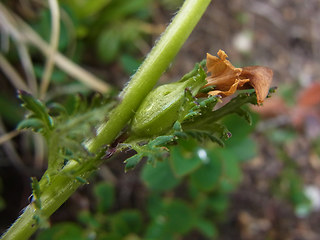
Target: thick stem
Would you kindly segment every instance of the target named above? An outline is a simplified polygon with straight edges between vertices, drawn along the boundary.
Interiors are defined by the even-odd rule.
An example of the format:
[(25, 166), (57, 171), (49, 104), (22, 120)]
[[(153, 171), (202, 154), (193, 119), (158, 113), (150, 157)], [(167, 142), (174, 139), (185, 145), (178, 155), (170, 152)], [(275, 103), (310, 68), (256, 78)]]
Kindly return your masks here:
[(92, 152), (95, 152), (103, 145), (111, 143), (113, 139), (117, 136), (124, 126), (131, 118), (142, 101), (152, 89), (162, 74), (167, 68), (190, 34), (204, 12), (211, 0), (186, 0), (177, 16), (175, 17), (170, 25), (150, 53), (144, 62), (132, 78), (128, 86), (124, 90), (122, 94), (122, 101), (112, 114), (112, 118), (105, 124), (99, 128), (98, 136), (87, 144), (88, 150)]
[[(42, 204), (41, 213), (43, 218), (47, 218), (59, 208), (72, 194), (82, 183), (76, 180), (64, 175), (57, 175), (51, 179), (52, 184), (48, 184), (46, 179), (42, 179), (40, 182), (40, 187), (43, 191), (41, 195), (41, 206)], [(33, 204), (29, 204), (26, 208), (23, 213), (3, 236), (2, 240), (21, 240), (28, 239), (37, 229), (39, 227), (35, 220), (36, 212)], [(81, 177), (87, 178), (91, 172), (88, 172)], [(45, 187), (45, 189), (42, 188)]]
[[(162, 36), (147, 58), (134, 76), (122, 94), (122, 102), (112, 113), (108, 122), (100, 128), (98, 136), (87, 144), (88, 150), (96, 154), (103, 145), (111, 143), (130, 119), (145, 97), (154, 86), (161, 75), (166, 69), (185, 41), (206, 9), (211, 0), (186, 0), (183, 6), (166, 31)], [(41, 191), (42, 217), (48, 217), (64, 202), (71, 196), (71, 194), (82, 184), (63, 175), (57, 175), (51, 179), (50, 184), (46, 183), (44, 177), (40, 182)], [(36, 230), (38, 226), (34, 220), (35, 212), (32, 203), (2, 238), (3, 240), (12, 239), (17, 240), (28, 239)], [(88, 168), (90, 169), (80, 176), (86, 180), (92, 171), (91, 167)], [(81, 163), (92, 166), (97, 164), (89, 161)]]

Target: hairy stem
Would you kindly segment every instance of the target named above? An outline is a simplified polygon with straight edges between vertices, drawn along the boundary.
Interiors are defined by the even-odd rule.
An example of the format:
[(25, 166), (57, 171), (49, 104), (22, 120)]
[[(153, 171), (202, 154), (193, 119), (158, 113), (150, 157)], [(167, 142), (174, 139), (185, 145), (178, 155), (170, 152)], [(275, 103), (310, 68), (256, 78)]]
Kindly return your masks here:
[(142, 101), (152, 89), (162, 74), (167, 68), (190, 34), (204, 12), (211, 0), (186, 0), (180, 11), (173, 20), (167, 29), (138, 70), (122, 93), (122, 101), (112, 114), (112, 118), (107, 123), (100, 127), (98, 132), (98, 136), (87, 144), (88, 150), (95, 153), (102, 145), (109, 144), (119, 133), (124, 126), (130, 119)]
[[(51, 179), (52, 184), (47, 184), (47, 179), (42, 179), (40, 182), (40, 188), (42, 189), (41, 200), (42, 207), (41, 210), (42, 217), (48, 217), (60, 207), (62, 203), (66, 201), (70, 196), (82, 183), (64, 175), (57, 175)], [(25, 208), (23, 213), (10, 228), (7, 233), (5, 233), (2, 239), (18, 240), (27, 239), (37, 230), (38, 226), (36, 219), (36, 210), (34, 204), (31, 203)], [(81, 177), (88, 177), (91, 172), (87, 172), (87, 173)], [(45, 187), (45, 190), (42, 188)]]
[[(142, 101), (154, 86), (161, 75), (166, 69), (189, 35), (204, 12), (211, 0), (186, 0), (181, 9), (139, 69), (121, 95), (122, 101), (110, 116), (109, 121), (99, 129), (98, 135), (87, 144), (88, 150), (93, 153), (98, 153), (103, 145), (110, 144), (117, 136), (125, 125), (130, 119)], [(71, 195), (81, 184), (81, 183), (62, 175), (57, 175), (48, 182), (44, 177), (40, 182), (42, 207), (41, 214), (44, 218), (48, 218), (60, 205), (68, 199)], [(21, 239), (28, 239), (38, 227), (34, 219), (35, 213), (33, 204), (30, 204), (21, 216), (12, 226), (3, 237), (3, 240), (8, 239), (20, 240)], [(79, 176), (84, 179), (87, 179), (94, 168), (100, 164), (102, 160), (90, 161), (80, 163), (86, 165), (81, 167), (86, 170)], [(75, 170), (79, 167), (78, 163), (74, 163)]]

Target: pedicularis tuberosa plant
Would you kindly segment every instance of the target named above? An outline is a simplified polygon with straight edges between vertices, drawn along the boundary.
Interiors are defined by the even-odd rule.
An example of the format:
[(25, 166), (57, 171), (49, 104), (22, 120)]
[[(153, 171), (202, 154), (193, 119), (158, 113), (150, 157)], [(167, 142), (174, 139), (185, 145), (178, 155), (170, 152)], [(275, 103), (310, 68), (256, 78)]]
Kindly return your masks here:
[[(211, 0), (186, 0), (180, 10), (124, 90), (120, 94), (117, 101), (110, 97), (96, 94), (89, 103), (79, 97), (73, 107), (72, 111), (68, 111), (61, 105), (57, 103), (46, 105), (29, 94), (21, 91), (18, 94), (25, 108), (31, 113), (19, 124), (18, 128), (23, 129), (27, 128), (40, 133), (45, 137), (48, 147), (48, 168), (41, 179), (32, 178), (32, 186), (33, 190), (31, 203), (25, 208), (22, 214), (7, 232), (3, 234), (3, 239), (27, 239), (40, 227), (46, 226), (48, 218), (67, 200), (76, 189), (87, 182), (90, 175), (93, 171), (97, 170), (100, 165), (126, 148), (134, 149), (137, 153), (125, 161), (125, 171), (134, 168), (143, 157), (147, 157), (149, 163), (155, 163), (168, 153), (171, 145), (177, 143), (178, 139), (194, 138), (201, 141), (207, 139), (223, 145), (224, 139), (231, 136), (227, 128), (219, 123), (220, 119), (227, 115), (235, 113), (250, 122), (250, 115), (242, 107), (245, 103), (261, 104), (268, 95), (270, 85), (272, 78), (272, 71), (266, 67), (256, 66), (236, 68), (228, 61), (226, 53), (220, 49), (217, 57), (208, 54), (207, 59), (195, 65), (194, 69), (185, 75), (177, 82), (160, 86), (152, 90), (158, 79), (167, 68), (203, 14)], [(217, 103), (223, 102), (223, 97), (233, 95), (238, 89), (253, 89), (240, 94), (221, 107), (215, 107)], [(92, 132), (93, 127), (97, 130)]]

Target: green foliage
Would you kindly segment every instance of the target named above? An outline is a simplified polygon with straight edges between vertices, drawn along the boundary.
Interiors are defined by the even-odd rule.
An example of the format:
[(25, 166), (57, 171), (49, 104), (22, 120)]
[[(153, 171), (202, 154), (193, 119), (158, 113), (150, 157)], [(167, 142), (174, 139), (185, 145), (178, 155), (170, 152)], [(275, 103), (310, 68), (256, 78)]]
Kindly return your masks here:
[(266, 134), (271, 141), (275, 143), (275, 148), (277, 152), (278, 157), (282, 162), (284, 166), (280, 173), (272, 182), (272, 188), (274, 195), (288, 201), (293, 205), (295, 212), (297, 216), (304, 217), (308, 215), (312, 210), (312, 206), (310, 200), (306, 195), (304, 190), (305, 190), (303, 179), (299, 173), (298, 169), (298, 165), (288, 154), (285, 150), (287, 144), (290, 144), (295, 138), (297, 133), (290, 129), (279, 129), (279, 131), (271, 131)]
[(82, 228), (78, 225), (73, 223), (65, 222), (66, 223), (61, 223), (57, 224), (50, 228), (44, 231), (43, 231), (38, 235), (37, 240), (85, 240), (89, 239), (83, 235)]
[(299, 216), (304, 217), (309, 214), (312, 210), (311, 202), (310, 201), (305, 194), (304, 189), (304, 185), (303, 180), (297, 171), (295, 166), (286, 165), (285, 169), (281, 173), (273, 182), (272, 187), (273, 185), (273, 190), (275, 195), (281, 198), (289, 201), (294, 207), (295, 213)]
[[(108, 96), (103, 96), (100, 94), (94, 94), (89, 102), (84, 96), (78, 94), (69, 96), (64, 103), (52, 102), (47, 105), (36, 99), (31, 95), (20, 90), (19, 97), (23, 102), (22, 106), (30, 112), (27, 117), (18, 124), (18, 129), (30, 128), (34, 131), (39, 132), (45, 136), (48, 144), (49, 156), (47, 175), (50, 179), (50, 174), (54, 174), (65, 166), (69, 162), (75, 161), (79, 162), (90, 157), (90, 155), (82, 144), (88, 137), (93, 136), (92, 128), (104, 119), (109, 109), (113, 106), (112, 99)], [(77, 176), (77, 180), (81, 182), (83, 179)], [(69, 173), (72, 175), (75, 173)]]
[(141, 177), (143, 182), (152, 190), (156, 192), (160, 192), (167, 191), (172, 189), (178, 185), (180, 181), (174, 174), (170, 167), (168, 160), (166, 159), (161, 162), (157, 162), (157, 166), (155, 167), (151, 165), (145, 165), (141, 173)]
[(184, 202), (180, 200), (174, 200), (170, 201), (166, 201), (162, 202), (161, 212), (153, 217), (149, 226), (146, 231), (145, 239), (174, 239), (173, 236), (177, 236), (181, 235), (186, 234), (192, 229), (195, 223), (195, 218), (191, 207)]
[(130, 145), (126, 144), (122, 146), (124, 147), (128, 146), (133, 149), (138, 153), (124, 161), (126, 165), (125, 170), (127, 171), (134, 168), (141, 160), (144, 157), (148, 158), (148, 163), (153, 163), (157, 160), (161, 161), (165, 156), (168, 152), (167, 148), (163, 147), (166, 144), (173, 141), (175, 137), (176, 136), (171, 135), (167, 136), (160, 136), (151, 141), (147, 144), (141, 146), (138, 144), (134, 144)]
[(102, 33), (98, 41), (98, 52), (100, 59), (108, 63), (109, 62), (113, 61), (116, 56), (118, 56), (118, 52), (120, 51), (120, 36), (118, 36), (116, 28), (111, 30), (108, 30)]
[[(174, 239), (185, 236), (195, 231), (208, 238), (212, 238), (218, 235), (216, 223), (222, 220), (224, 214), (228, 207), (228, 194), (236, 188), (242, 177), (239, 163), (255, 155), (256, 148), (249, 136), (257, 117), (252, 118), (243, 106), (247, 103), (254, 103), (256, 99), (255, 93), (242, 93), (220, 108), (214, 109), (220, 99), (216, 97), (202, 98), (198, 99), (194, 97), (202, 85), (205, 75), (200, 63), (177, 83), (171, 84), (169, 94), (162, 94), (167, 91), (154, 90), (151, 100), (158, 96), (165, 98), (172, 93), (172, 103), (168, 108), (164, 107), (156, 108), (156, 115), (151, 114), (151, 124), (147, 123), (140, 129), (151, 128), (152, 124), (161, 125), (162, 131), (157, 125), (154, 134), (137, 135), (137, 125), (125, 134), (132, 134), (125, 143), (118, 144), (117, 150), (132, 149), (137, 153), (125, 161), (125, 171), (132, 169), (145, 158), (149, 164), (143, 166), (140, 175), (141, 180), (150, 191), (147, 213), (136, 209), (124, 209), (119, 212), (113, 212), (116, 199), (115, 186), (104, 183), (97, 184), (94, 189), (97, 205), (94, 212), (85, 211), (79, 214), (79, 222), (85, 225), (85, 230), (69, 223), (58, 225), (55, 231), (45, 230), (38, 238), (56, 239), (59, 235), (61, 239), (73, 238), (86, 239), (93, 233), (99, 239)], [(68, 96), (64, 102), (51, 102), (46, 105), (27, 94), (21, 92), (20, 97), (24, 102), (24, 107), (30, 111), (29, 118), (23, 121), (20, 126), (27, 126), (47, 136), (49, 152), (49, 166), (46, 176), (50, 185), (50, 178), (62, 170), (62, 173), (82, 183), (88, 182), (80, 176), (82, 162), (92, 158), (81, 143), (91, 135), (92, 127), (105, 118), (107, 112), (113, 105), (111, 99), (98, 94), (93, 96), (89, 102), (83, 95)], [(38, 209), (37, 222), (45, 227), (46, 220), (41, 213), (41, 193), (37, 181), (33, 179), (34, 202)], [(185, 188), (189, 198), (182, 199), (174, 197), (179, 188)], [(164, 198), (159, 194), (172, 192), (173, 196)], [(134, 124), (140, 124), (137, 116)], [(221, 146), (227, 146), (227, 148), (218, 147), (216, 143)], [(169, 119), (169, 124), (163, 123)]]
[(257, 155), (257, 148), (258, 150), (257, 143), (251, 138), (247, 136), (252, 133), (258, 120), (258, 116), (252, 113), (251, 112), (252, 120), (252, 125), (246, 124), (245, 119), (240, 119), (231, 115), (225, 117), (222, 121), (223, 123), (233, 135), (225, 142), (225, 146), (228, 151), (232, 152), (236, 155), (238, 160), (243, 161), (249, 160), (253, 158), (253, 157)]
[(19, 111), (20, 107), (18, 101), (14, 98), (7, 96), (7, 94), (3, 92), (1, 92), (0, 95), (0, 115), (2, 120), (12, 126), (16, 126), (17, 123), (23, 118), (23, 114)]
[(205, 114), (208, 114), (215, 106), (219, 101), (219, 98), (217, 97), (211, 96), (206, 99), (204, 99), (192, 108), (190, 109), (188, 113), (183, 119), (184, 122), (190, 122), (194, 121), (193, 117)]
[(141, 232), (143, 224), (142, 223), (142, 219), (141, 214), (139, 211), (135, 210), (127, 210), (119, 212), (112, 217), (111, 222), (111, 231), (115, 233), (119, 236), (119, 240), (120, 239), (130, 234), (138, 234)]
[(239, 164), (235, 156), (224, 149), (214, 149), (214, 151), (207, 151), (208, 156), (206, 162), (204, 162), (203, 166), (193, 173), (191, 175), (191, 182), (195, 187), (201, 191), (211, 191), (214, 189), (221, 189), (227, 192), (233, 189), (236, 185), (241, 179), (241, 172), (239, 168)]
[(68, 6), (72, 9), (79, 19), (87, 18), (88, 17), (98, 14), (103, 8), (108, 6), (112, 0), (98, 0), (93, 2), (91, 1), (83, 1), (71, 0), (67, 0), (63, 2), (65, 3), (64, 4)]
[[(44, 39), (48, 42), (50, 42), (51, 30), (51, 21), (50, 10), (47, 8), (45, 8), (40, 10), (38, 15), (36, 19), (32, 22), (31, 21), (31, 25), (36, 32)], [(69, 46), (72, 37), (70, 33), (71, 33), (70, 29), (68, 29), (68, 25), (69, 23), (62, 20), (60, 22), (60, 27), (59, 42), (58, 49), (63, 52), (66, 51)]]
[(211, 159), (205, 165), (205, 167), (202, 167), (198, 169), (198, 170), (191, 174), (191, 178), (192, 184), (194, 184), (199, 190), (204, 191), (209, 191), (218, 186), (222, 170), (222, 165), (220, 161), (221, 160), (217, 160)]
[(138, 60), (131, 56), (127, 54), (123, 54), (120, 58), (120, 61), (122, 65), (125, 72), (130, 75), (133, 75), (136, 71), (140, 65), (141, 63), (142, 62)]
[(49, 115), (47, 110), (44, 104), (38, 100), (34, 98), (31, 94), (28, 93), (23, 91), (19, 91), (18, 96), (23, 102), (22, 106), (29, 110), (31, 113), (28, 115), (26, 119), (19, 123), (18, 127), (16, 128), (20, 129), (29, 128), (37, 132), (41, 132), (46, 138), (50, 133), (52, 129), (53, 131), (54, 123), (52, 117)]
[[(147, 158), (149, 163), (154, 163), (155, 160), (161, 160), (165, 155), (168, 148), (172, 151), (170, 146), (178, 140), (185, 139), (194, 139), (200, 142), (207, 142), (207, 140), (217, 143), (221, 146), (224, 146), (224, 141), (232, 136), (226, 125), (217, 121), (232, 114), (236, 114), (252, 125), (253, 120), (249, 112), (241, 107), (247, 103), (256, 103), (256, 96), (253, 92), (240, 94), (223, 107), (213, 110), (219, 99), (218, 97), (211, 97), (203, 99), (194, 99), (189, 91), (182, 91), (187, 85), (180, 88), (175, 84), (184, 83), (189, 83), (190, 78), (193, 82), (198, 77), (202, 78), (202, 71), (200, 65), (197, 65), (194, 70), (184, 76), (179, 82), (167, 85), (163, 85), (164, 90), (160, 87), (151, 92), (135, 115), (130, 133), (131, 135), (124, 146), (134, 149), (138, 153), (125, 161), (126, 165), (126, 170), (132, 169), (140, 162), (143, 157)], [(228, 144), (234, 148), (237, 153), (242, 154), (242, 160), (250, 159), (255, 153), (255, 145), (249, 138), (242, 142), (240, 139), (250, 133), (253, 127), (235, 127), (238, 123), (230, 125), (237, 131), (242, 131), (237, 134), (239, 139), (233, 142), (237, 143), (232, 146), (232, 142)], [(171, 134), (153, 138), (153, 136), (162, 133)], [(191, 164), (190, 168), (193, 169), (192, 164), (198, 165), (194, 162), (188, 162)], [(169, 101), (169, 105), (162, 105), (162, 101), (167, 104)], [(196, 74), (200, 69), (200, 75)], [(164, 101), (164, 95), (168, 101)], [(172, 93), (172, 103), (170, 97)], [(200, 90), (197, 86), (196, 90)], [(139, 141), (139, 137), (143, 139)], [(182, 172), (189, 170), (181, 170)]]
[(123, 50), (125, 45), (129, 42), (134, 42), (139, 40), (141, 34), (143, 33), (139, 22), (132, 20), (131, 21), (113, 24), (112, 27), (102, 32), (99, 37), (97, 41), (97, 52), (99, 57), (103, 62), (108, 63), (112, 62), (119, 57), (123, 59), (123, 57), (128, 56), (125, 52), (123, 56), (121, 53)]
[[(147, 158), (150, 164), (145, 164), (142, 169), (140, 175), (141, 180), (149, 190), (147, 209), (144, 211), (125, 209), (119, 212), (113, 212), (116, 201), (115, 187), (110, 184), (102, 183), (96, 185), (94, 192), (97, 199), (97, 206), (94, 212), (82, 212), (79, 216), (79, 221), (86, 226), (81, 233), (76, 232), (75, 236), (88, 236), (93, 233), (97, 239), (174, 239), (189, 235), (194, 231), (210, 239), (218, 235), (216, 224), (223, 219), (228, 207), (228, 194), (235, 189), (242, 178), (240, 167), (240, 162), (249, 158), (255, 153), (255, 145), (251, 146), (252, 142), (248, 136), (252, 130), (253, 126), (245, 125), (237, 118), (231, 116), (235, 111), (223, 110), (227, 117), (223, 116), (223, 121), (214, 123), (208, 132), (222, 139), (227, 139), (226, 144), (227, 148), (221, 148), (209, 141), (210, 137), (202, 134), (204, 128), (194, 129), (190, 127), (193, 122), (189, 116), (186, 126), (178, 121), (173, 124), (170, 135), (159, 136), (149, 140), (128, 142), (118, 146), (119, 151), (129, 147), (138, 153), (125, 161), (126, 165), (125, 169), (129, 170), (136, 166), (143, 158)], [(197, 118), (198, 114), (209, 114), (208, 105), (210, 109), (216, 103), (217, 99), (202, 99), (195, 107), (189, 110), (197, 113), (193, 115)], [(180, 192), (179, 188), (185, 188), (189, 197), (182, 199), (175, 197)], [(230, 139), (229, 129), (236, 132)], [(59, 110), (61, 106), (56, 106), (57, 112), (66, 112)], [(168, 197), (162, 197), (161, 194), (167, 194), (171, 192)], [(247, 96), (251, 102), (252, 94)], [(79, 109), (75, 103), (73, 109)], [(256, 121), (256, 117), (253, 117), (253, 125)], [(67, 112), (74, 112), (71, 107)], [(189, 130), (184, 130), (184, 125)], [(239, 123), (242, 126), (239, 131)]]
[(217, 237), (217, 230), (215, 226), (210, 221), (206, 220), (201, 220), (196, 223), (197, 229), (206, 237), (210, 239)]
[[(228, 208), (228, 195), (237, 185), (241, 179), (238, 154), (251, 144), (246, 138), (247, 132), (243, 133), (240, 140), (229, 150), (218, 148), (214, 142), (223, 147), (231, 135), (223, 120), (228, 115), (237, 114), (251, 124), (250, 114), (242, 107), (248, 103), (256, 103), (255, 93), (240, 94), (223, 107), (214, 109), (220, 101), (220, 97), (195, 98), (205, 83), (206, 74), (203, 68), (204, 60), (178, 82), (160, 86), (150, 93), (141, 105), (128, 127), (128, 131), (119, 136), (129, 136), (126, 142), (116, 145), (122, 139), (107, 143), (121, 151), (126, 147), (136, 150), (135, 155), (125, 161), (125, 171), (132, 169), (145, 157), (148, 163), (143, 166), (140, 175), (140, 180), (150, 192), (147, 209), (126, 209), (118, 210), (116, 186), (104, 183), (97, 184), (93, 190), (97, 205), (92, 211), (85, 211), (78, 215), (79, 224), (61, 223), (40, 233), (38, 239), (180, 239), (195, 231), (208, 238), (217, 237), (216, 224)], [(94, 95), (89, 102), (88, 97), (78, 94), (71, 94), (56, 101), (55, 95), (46, 103), (40, 101), (25, 92), (20, 92), (19, 97), (23, 102), (23, 106), (31, 113), (19, 124), (18, 129), (29, 128), (44, 135), (47, 141), (49, 154), (47, 171), (39, 183), (36, 178), (32, 178), (33, 201), (36, 211), (34, 218), (40, 226), (47, 219), (42, 216), (42, 195), (46, 188), (55, 184), (53, 180), (55, 176), (62, 176), (71, 181), (63, 187), (71, 188), (73, 183), (87, 183), (87, 176), (82, 174), (97, 168), (96, 162), (101, 161), (101, 156), (109, 146), (104, 146), (93, 154), (84, 147), (87, 139), (98, 134), (92, 129), (101, 122), (105, 122), (109, 112), (115, 105), (109, 97)], [(88, 47), (75, 54), (90, 54), (94, 47), (102, 62), (110, 63), (119, 57), (126, 72), (133, 72), (137, 67), (139, 62), (132, 57), (135, 52), (135, 43), (141, 40), (145, 32), (144, 25), (150, 15), (151, 0), (134, 0), (84, 1), (66, 0), (63, 9), (74, 25), (66, 27), (66, 22), (62, 22), (59, 50), (72, 52), (72, 34), (75, 33), (85, 41)], [(49, 11), (41, 11), (37, 22), (33, 27), (47, 39), (50, 35)], [(66, 76), (55, 70), (53, 76), (55, 83), (64, 84)], [(40, 67), (36, 67), (35, 71), (38, 78), (42, 76), (44, 70)], [(245, 159), (255, 150), (251, 146)]]
[[(181, 81), (160, 86), (154, 90), (147, 96), (135, 115), (129, 132), (130, 136), (126, 145), (122, 145), (133, 149), (138, 153), (125, 161), (126, 165), (126, 170), (133, 169), (145, 156), (151, 164), (156, 160), (161, 160), (165, 155), (168, 148), (172, 151), (170, 147), (173, 143), (180, 139), (194, 139), (200, 142), (205, 142), (208, 140), (218, 143), (220, 146), (224, 146), (224, 140), (230, 138), (231, 134), (226, 126), (217, 121), (231, 114), (236, 114), (252, 125), (253, 121), (249, 112), (241, 106), (247, 103), (256, 104), (256, 96), (254, 92), (244, 93), (240, 94), (224, 106), (215, 110), (213, 110), (216, 105), (219, 101), (219, 97), (212, 97), (197, 99), (193, 97), (200, 89), (203, 84), (205, 78), (205, 74), (202, 67), (205, 63), (205, 61), (195, 65), (193, 70), (182, 77)], [(234, 147), (239, 153), (243, 153), (243, 160), (250, 158), (255, 152), (255, 148), (250, 140), (246, 140), (242, 145), (238, 145), (240, 141)], [(194, 168), (198, 164), (196, 160), (188, 163), (182, 171), (176, 174), (183, 175)], [(153, 136), (158, 136), (163, 133), (170, 134), (154, 138)], [(247, 132), (242, 132), (239, 136), (246, 136)], [(247, 145), (251, 151), (243, 150)], [(245, 126), (241, 131), (248, 131)], [(180, 152), (177, 149), (176, 155)], [(176, 164), (178, 160), (172, 162)], [(172, 159), (179, 159), (177, 157)]]
[(202, 148), (198, 145), (196, 141), (192, 139), (181, 139), (176, 146), (171, 146), (170, 149), (170, 158), (172, 169), (173, 170), (175, 175), (179, 177), (181, 177), (189, 174), (199, 168), (203, 161), (208, 161), (208, 157), (206, 155), (206, 150)]
[(75, 31), (86, 43), (90, 42), (88, 50), (92, 51), (92, 46), (94, 47), (97, 55), (101, 61), (107, 63), (114, 62), (115, 60), (124, 56), (132, 55), (137, 53), (137, 47), (135, 47), (135, 42), (141, 41), (145, 36), (145, 31), (143, 28), (143, 24), (147, 22), (151, 15), (151, 11), (152, 1), (148, 0), (133, 0), (128, 2), (124, 0), (90, 1), (82, 1), (68, 0), (63, 2), (63, 5), (72, 18), (73, 20)]
[(97, 208), (99, 212), (104, 213), (108, 211), (113, 206), (115, 199), (114, 192), (114, 188), (111, 184), (105, 183), (101, 183), (94, 186), (94, 192), (97, 198), (98, 203), (97, 204)]

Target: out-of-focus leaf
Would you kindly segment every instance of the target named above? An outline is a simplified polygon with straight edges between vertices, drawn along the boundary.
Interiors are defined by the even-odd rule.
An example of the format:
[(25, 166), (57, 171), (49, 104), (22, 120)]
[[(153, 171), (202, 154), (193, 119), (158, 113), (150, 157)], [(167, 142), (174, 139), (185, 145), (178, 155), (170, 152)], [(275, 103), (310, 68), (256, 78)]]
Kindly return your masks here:
[[(50, 81), (54, 83), (63, 83), (65, 80), (67, 76), (66, 73), (65, 73), (59, 69), (54, 69), (51, 76)], [(35, 65), (34, 68), (35, 73), (37, 77), (37, 78), (41, 79), (43, 75), (44, 70), (44, 66), (42, 65)]]
[(179, 184), (180, 180), (176, 177), (174, 175), (170, 167), (169, 163), (167, 159), (166, 159), (162, 161), (164, 162), (157, 162), (155, 167), (149, 164), (146, 164), (143, 169), (141, 173), (141, 177), (143, 181), (147, 186), (147, 187), (156, 192), (161, 192), (172, 189), (173, 188)]
[(222, 164), (221, 160), (218, 155), (214, 154), (216, 153), (211, 153), (209, 156), (209, 161), (200, 168), (193, 173), (191, 174), (191, 178), (192, 184), (194, 184), (199, 190), (204, 191), (210, 191), (217, 187), (218, 186), (222, 171)]
[(142, 62), (138, 60), (129, 55), (125, 54), (120, 57), (120, 61), (123, 68), (128, 75), (130, 75), (134, 74), (140, 65), (141, 63)]
[(252, 117), (252, 124), (251, 126), (241, 118), (237, 117), (234, 115), (230, 115), (223, 118), (223, 123), (229, 130), (232, 134), (232, 137), (228, 139), (225, 143), (227, 148), (235, 146), (242, 143), (240, 142), (247, 138), (252, 131), (253, 131), (259, 115), (251, 113)]
[(98, 200), (98, 205), (97, 207), (99, 212), (104, 213), (108, 211), (113, 205), (115, 196), (114, 195), (114, 188), (111, 184), (102, 182), (94, 186), (94, 192)]
[(92, 214), (88, 211), (82, 211), (78, 216), (78, 221), (83, 224), (89, 227), (95, 229), (97, 229), (102, 226), (101, 225), (97, 218)]
[(40, 120), (36, 118), (28, 118), (30, 119), (25, 119), (20, 122), (17, 126), (18, 131), (19, 130), (24, 129), (31, 129), (37, 132), (41, 131), (45, 126), (43, 122), (43, 121)]
[(240, 108), (236, 110), (235, 113), (239, 115), (241, 117), (248, 122), (249, 125), (253, 124), (252, 123), (252, 118), (250, 113), (246, 110), (242, 108)]
[(66, 0), (62, 2), (64, 3), (63, 4), (68, 6), (68, 7), (73, 9), (74, 14), (76, 14), (79, 19), (87, 18), (94, 15), (99, 13), (105, 7), (113, 0), (99, 0), (91, 1), (87, 0), (83, 1), (73, 0)]
[(242, 174), (237, 157), (233, 152), (229, 151), (226, 149), (216, 149), (215, 152), (216, 155), (220, 160), (222, 164), (222, 171), (220, 181), (220, 185), (221, 191), (227, 192), (227, 193), (235, 189), (237, 185), (241, 180), (242, 178)]
[(250, 137), (246, 137), (241, 141), (237, 143), (239, 144), (235, 144), (229, 147), (225, 147), (226, 151), (232, 152), (236, 157), (237, 159), (237, 161), (246, 161), (251, 159), (256, 156), (257, 156), (258, 149), (257, 142), (255, 141), (251, 138)]
[(164, 7), (169, 10), (177, 10), (177, 8), (178, 8), (182, 5), (183, 1), (184, 0), (162, 0), (160, 1), (163, 6)]
[(68, 114), (66, 108), (62, 105), (58, 103), (53, 102), (48, 105), (49, 113), (52, 116), (67, 116)]
[(163, 212), (164, 205), (162, 199), (160, 195), (156, 194), (150, 194), (148, 199), (147, 206), (148, 214), (153, 218), (154, 218)]
[(276, 144), (286, 144), (296, 139), (297, 137), (297, 132), (294, 131), (289, 129), (276, 129), (275, 131), (271, 131), (267, 133), (267, 135), (272, 142)]
[[(51, 18), (49, 9), (45, 8), (40, 12), (40, 13), (37, 19), (32, 24), (32, 26), (37, 33), (39, 34), (48, 42), (50, 41), (51, 31)], [(64, 51), (67, 47), (70, 39), (69, 32), (69, 31), (65, 25), (64, 21), (60, 21), (60, 25), (59, 42), (58, 48), (60, 51)]]
[(165, 220), (163, 216), (159, 216), (157, 220), (154, 221), (149, 224), (145, 234), (144, 239), (159, 239), (174, 240), (173, 234), (169, 232), (166, 231), (165, 228), (166, 227)]
[(145, 239), (171, 239), (178, 234), (185, 234), (189, 232), (193, 228), (195, 224), (195, 217), (191, 208), (184, 202), (180, 200), (172, 200), (174, 201), (164, 202), (162, 211), (157, 214), (159, 215), (154, 216), (153, 222), (149, 226), (146, 233)]
[(106, 10), (106, 11), (101, 20), (104, 22), (114, 22), (120, 19), (135, 15), (146, 15), (140, 13), (146, 11), (148, 7), (148, 2), (149, 4), (150, 0), (133, 0), (129, 1), (125, 0), (113, 0)]
[(166, 225), (166, 231), (173, 232), (171, 233), (176, 233), (185, 234), (191, 230), (194, 224), (195, 217), (191, 208), (184, 202), (180, 200), (175, 200), (167, 204), (165, 211)]
[(85, 240), (87, 239), (82, 232), (82, 228), (79, 226), (73, 223), (59, 223), (52, 226), (52, 227), (41, 232), (39, 234), (37, 237), (37, 240)]
[(213, 194), (213, 195), (209, 197), (208, 201), (208, 205), (211, 210), (215, 213), (222, 213), (226, 210), (229, 205), (229, 196), (225, 194), (219, 193), (221, 194)]
[(119, 54), (120, 46), (120, 39), (119, 32), (117, 32), (113, 30), (105, 30), (100, 36), (97, 43), (98, 54), (101, 60), (102, 60), (107, 63), (108, 63), (114, 60), (117, 55)]
[(1, 117), (6, 123), (11, 124), (14, 126), (23, 118), (23, 114), (21, 110), (20, 106), (16, 101), (15, 99), (11, 99), (7, 94), (1, 92), (0, 95), (0, 115)]
[(216, 226), (211, 221), (202, 219), (197, 221), (196, 220), (196, 225), (198, 230), (205, 236), (211, 239), (217, 236), (218, 234), (218, 232)]
[(140, 212), (136, 210), (126, 210), (116, 214), (111, 220), (112, 230), (113, 232), (118, 234), (123, 237), (129, 234), (135, 233), (137, 234), (141, 232), (142, 228), (142, 217)]
[(82, 111), (87, 109), (88, 103), (86, 98), (81, 94), (78, 93), (76, 94), (69, 95), (67, 100), (66, 101), (65, 108), (67, 111), (69, 115), (74, 115)]
[(204, 162), (208, 160), (208, 158), (204, 149), (198, 147), (198, 143), (194, 140), (190, 139), (182, 139), (180, 140), (179, 140), (177, 145), (175, 146), (170, 147), (170, 159), (173, 170), (174, 171), (176, 175), (180, 177), (190, 173), (200, 166), (202, 162)]

